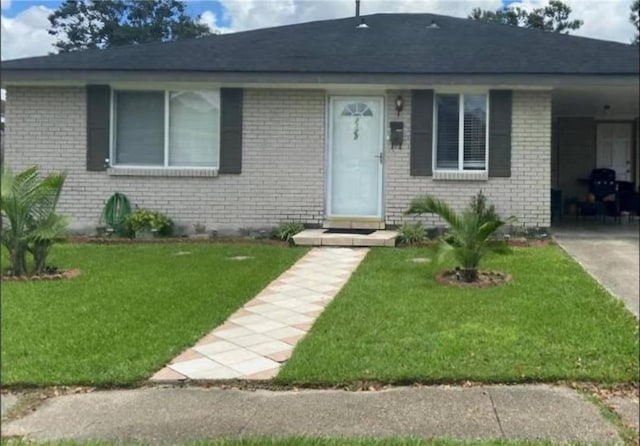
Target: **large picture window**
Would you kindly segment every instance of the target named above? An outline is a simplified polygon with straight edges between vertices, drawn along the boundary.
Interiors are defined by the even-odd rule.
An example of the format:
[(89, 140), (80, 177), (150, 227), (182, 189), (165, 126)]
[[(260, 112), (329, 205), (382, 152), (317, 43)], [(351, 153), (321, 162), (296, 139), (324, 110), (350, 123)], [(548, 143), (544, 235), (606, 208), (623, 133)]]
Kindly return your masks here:
[(217, 168), (219, 163), (220, 117), (220, 100), (219, 91), (122, 91), (114, 91), (114, 156), (115, 166)]
[(436, 169), (445, 170), (472, 171), (485, 171), (487, 164), (487, 118), (488, 100), (486, 94), (438, 94), (436, 98), (435, 105), (436, 109), (435, 118), (435, 163)]

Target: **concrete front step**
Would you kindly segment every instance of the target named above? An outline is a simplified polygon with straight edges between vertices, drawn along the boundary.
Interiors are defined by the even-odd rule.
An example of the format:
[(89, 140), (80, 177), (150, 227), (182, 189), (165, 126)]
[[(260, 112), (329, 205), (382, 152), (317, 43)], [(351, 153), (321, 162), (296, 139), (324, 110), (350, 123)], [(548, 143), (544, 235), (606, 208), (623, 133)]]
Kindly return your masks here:
[(338, 246), (361, 247), (368, 247), (381, 246), (394, 247), (396, 238), (398, 234), (396, 231), (384, 230), (378, 230), (369, 235), (351, 234), (325, 233), (326, 229), (309, 229), (301, 232), (293, 237), (295, 244), (301, 246)]
[(380, 230), (385, 229), (385, 222), (379, 219), (363, 218), (358, 219), (348, 218), (328, 218), (323, 223), (323, 228), (350, 229), (357, 229)]

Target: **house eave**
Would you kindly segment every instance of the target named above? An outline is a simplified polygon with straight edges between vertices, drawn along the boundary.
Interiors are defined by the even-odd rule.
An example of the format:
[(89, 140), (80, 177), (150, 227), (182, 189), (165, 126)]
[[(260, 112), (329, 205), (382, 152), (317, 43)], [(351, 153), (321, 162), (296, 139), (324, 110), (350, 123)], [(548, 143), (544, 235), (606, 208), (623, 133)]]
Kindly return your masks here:
[(26, 86), (79, 85), (124, 82), (209, 82), (248, 87), (269, 85), (286, 87), (292, 84), (305, 85), (311, 88), (320, 85), (391, 85), (409, 88), (418, 88), (425, 85), (500, 85), (505, 86), (528, 85), (551, 88), (574, 86), (637, 86), (639, 77), (638, 73), (619, 74), (529, 73), (483, 73), (479, 74), (461, 73), (439, 74), (401, 73), (342, 73), (248, 72), (138, 71), (55, 70), (21, 70), (1, 70), (1, 86), (22, 85)]

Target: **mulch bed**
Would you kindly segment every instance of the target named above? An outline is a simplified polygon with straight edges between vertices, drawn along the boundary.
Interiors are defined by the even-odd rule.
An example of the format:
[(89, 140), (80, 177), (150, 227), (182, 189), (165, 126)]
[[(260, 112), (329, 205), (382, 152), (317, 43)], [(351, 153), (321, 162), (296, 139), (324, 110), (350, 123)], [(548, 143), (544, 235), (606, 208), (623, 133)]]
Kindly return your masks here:
[[(508, 245), (512, 247), (543, 247), (556, 244), (555, 240), (549, 239), (512, 239), (508, 241)], [(397, 244), (396, 247), (399, 248), (405, 248), (428, 247), (433, 247), (437, 245), (439, 241), (433, 240), (425, 241), (413, 244)]]
[(482, 288), (500, 285), (510, 282), (513, 279), (511, 275), (499, 272), (491, 271), (478, 271), (479, 280), (475, 282), (465, 282), (458, 278), (456, 270), (449, 270), (439, 273), (436, 277), (436, 281), (442, 285), (466, 288)]
[(163, 237), (147, 239), (140, 239), (121, 237), (103, 237), (81, 236), (71, 236), (65, 239), (67, 243), (117, 245), (136, 244), (218, 244), (222, 243), (227, 244), (270, 245), (277, 246), (287, 246), (287, 242), (273, 239), (260, 239), (244, 237), (215, 237), (209, 238), (187, 237)]
[(509, 245), (513, 247), (542, 247), (554, 244), (556, 244), (555, 241), (547, 239), (517, 239), (509, 241)]
[[(224, 236), (216, 237), (162, 237), (147, 239), (140, 239), (121, 237), (79, 236), (68, 236), (65, 241), (69, 243), (114, 245), (133, 244), (219, 244), (231, 244), (262, 245), (281, 246), (288, 246), (288, 242), (267, 238), (241, 237), (228, 237)], [(509, 245), (515, 247), (542, 247), (556, 243), (550, 239), (523, 239), (512, 239), (508, 241)], [(414, 244), (399, 244), (395, 247), (402, 248), (425, 247), (434, 247), (438, 242), (434, 240), (427, 240)]]
[(55, 280), (70, 279), (77, 277), (81, 274), (79, 269), (69, 269), (71, 270), (58, 271), (58, 272), (39, 275), (23, 276), (16, 276), (8, 275), (4, 274), (0, 275), (0, 280), (4, 282), (12, 282), (43, 281)]

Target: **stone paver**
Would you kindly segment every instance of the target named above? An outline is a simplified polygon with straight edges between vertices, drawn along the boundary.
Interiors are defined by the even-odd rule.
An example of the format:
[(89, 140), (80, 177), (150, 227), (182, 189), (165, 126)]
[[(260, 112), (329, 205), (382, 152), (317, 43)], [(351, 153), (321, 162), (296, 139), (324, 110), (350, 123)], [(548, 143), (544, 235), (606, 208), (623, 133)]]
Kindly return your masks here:
[(249, 391), (197, 388), (146, 388), (130, 390), (106, 391), (57, 397), (46, 401), (39, 409), (18, 420), (2, 424), (3, 434), (24, 436), (28, 439), (43, 441), (92, 439), (96, 440), (177, 443), (226, 437), (298, 436), (349, 437), (361, 436), (386, 438), (390, 437), (449, 438), (465, 440), (505, 438), (509, 439), (548, 440), (554, 442), (594, 442), (620, 444), (620, 438), (614, 426), (603, 418), (596, 406), (571, 389), (542, 385), (451, 387), (446, 386), (408, 387), (369, 392), (352, 392), (336, 390), (285, 392), (263, 391)]
[(157, 382), (183, 381), (189, 379), (205, 380), (210, 379), (271, 379), (276, 375), (282, 365), (290, 356), (296, 344), (310, 329), (314, 321), (347, 281), (367, 253), (367, 249), (343, 248), (315, 248), (274, 281), (253, 299), (229, 317), (227, 321), (171, 361), (167, 366), (156, 373), (150, 380)]

